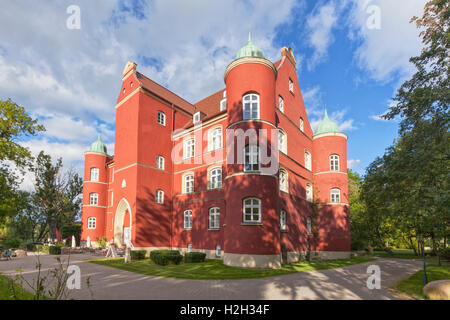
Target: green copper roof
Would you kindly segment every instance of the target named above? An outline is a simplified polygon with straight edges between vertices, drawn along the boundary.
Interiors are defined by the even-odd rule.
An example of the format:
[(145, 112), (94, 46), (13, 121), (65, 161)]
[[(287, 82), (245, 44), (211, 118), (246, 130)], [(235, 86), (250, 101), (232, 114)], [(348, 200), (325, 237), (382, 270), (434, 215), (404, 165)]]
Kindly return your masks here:
[(99, 133), (98, 138), (94, 143), (92, 143), (89, 151), (91, 152), (95, 152), (105, 154), (107, 154), (107, 150), (106, 146), (102, 141)]
[(251, 42), (251, 34), (249, 33), (248, 43), (237, 52), (235, 60), (236, 59), (237, 59), (245, 57), (254, 57), (265, 58), (265, 57), (262, 50), (256, 46)]
[(340, 131), (337, 124), (329, 119), (327, 113), (326, 109), (324, 118), (320, 123), (315, 130), (314, 135), (316, 135), (326, 133), (339, 133)]

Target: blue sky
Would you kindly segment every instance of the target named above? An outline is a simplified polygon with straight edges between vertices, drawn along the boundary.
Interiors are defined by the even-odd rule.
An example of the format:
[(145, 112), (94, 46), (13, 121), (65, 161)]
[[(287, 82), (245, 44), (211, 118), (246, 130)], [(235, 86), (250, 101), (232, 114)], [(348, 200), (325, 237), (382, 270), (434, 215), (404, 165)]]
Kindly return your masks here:
[[(274, 61), (279, 59), (281, 46), (292, 46), (298, 64), (298, 75), (310, 122), (315, 126), (322, 117), (324, 107), (349, 137), (348, 148), (349, 166), (362, 174), (365, 167), (388, 147), (397, 135), (398, 121), (382, 121), (378, 116), (387, 110), (397, 89), (414, 71), (408, 59), (420, 53), (421, 43), (415, 25), (408, 23), (411, 17), (422, 13), (425, 0), (366, 0), (316, 1), (230, 0), (224, 1), (194, 0), (190, 1), (174, 0), (137, 1), (125, 0), (103, 1), (48, 1), (30, 6), (30, 1), (4, 2), (0, 17), (0, 95), (2, 99), (10, 98), (22, 105), (46, 126), (47, 131), (38, 137), (29, 138), (22, 142), (35, 153), (43, 150), (55, 157), (62, 156), (66, 167), (72, 167), (81, 171), (83, 164), (83, 153), (100, 132), (112, 152), (114, 139), (114, 107), (121, 83), (121, 72), (127, 60), (138, 62), (138, 70), (190, 101), (194, 102), (224, 87), (222, 73), (239, 48), (245, 44), (250, 30), (254, 43), (263, 49), (266, 57)], [(67, 7), (72, 4), (80, 5), (81, 29), (71, 30), (66, 27)], [(367, 22), (379, 21), (379, 28), (375, 28)]]

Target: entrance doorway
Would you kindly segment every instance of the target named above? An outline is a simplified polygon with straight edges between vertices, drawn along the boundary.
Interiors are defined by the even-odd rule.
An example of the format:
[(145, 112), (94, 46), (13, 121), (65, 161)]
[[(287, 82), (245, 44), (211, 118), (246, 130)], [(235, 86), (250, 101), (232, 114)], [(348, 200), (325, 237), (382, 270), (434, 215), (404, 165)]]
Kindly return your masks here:
[(119, 203), (116, 210), (114, 222), (114, 242), (117, 247), (121, 248), (125, 244), (125, 240), (129, 240), (131, 243), (131, 232), (132, 224), (131, 213), (131, 209), (127, 200), (123, 198)]

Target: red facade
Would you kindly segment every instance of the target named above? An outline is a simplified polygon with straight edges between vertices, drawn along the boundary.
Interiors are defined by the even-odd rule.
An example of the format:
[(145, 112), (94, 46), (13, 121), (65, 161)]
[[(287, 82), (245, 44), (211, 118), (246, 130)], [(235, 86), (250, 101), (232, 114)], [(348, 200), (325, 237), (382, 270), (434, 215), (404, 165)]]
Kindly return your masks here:
[[(122, 246), (128, 231), (133, 247), (146, 249), (171, 248), (206, 252), (210, 258), (223, 258), (225, 264), (252, 267), (278, 267), (281, 261), (295, 261), (309, 252), (324, 258), (343, 257), (349, 254), (350, 242), (346, 147), (348, 138), (342, 133), (325, 133), (314, 135), (309, 123), (298, 82), (295, 61), (290, 48), (282, 48), (280, 60), (274, 63), (259, 57), (246, 57), (234, 60), (225, 71), (225, 88), (195, 104), (188, 102), (136, 71), (136, 64), (129, 62), (123, 71), (123, 83), (116, 107), (115, 153), (113, 157), (92, 150), (85, 153), (85, 178), (82, 215), (82, 241), (104, 237)], [(238, 137), (226, 135), (239, 129), (244, 133), (254, 128), (258, 138), (265, 134), (268, 140), (263, 143), (258, 139), (259, 151), (278, 156), (277, 169), (270, 174), (261, 169), (270, 166), (262, 163), (257, 170), (249, 170), (243, 162), (242, 146), (246, 147), (252, 142), (245, 136), (239, 146)], [(253, 95), (259, 99), (257, 110), (250, 120), (244, 112), (245, 95)], [(249, 223), (244, 206), (250, 198), (260, 202)], [(272, 130), (283, 131), (286, 147), (278, 153), (278, 141), (273, 141)], [(183, 160), (183, 155), (188, 151), (187, 140), (194, 138), (194, 156)], [(91, 181), (91, 168), (99, 168), (98, 181)], [(330, 155), (339, 156), (337, 167), (331, 167)], [(221, 143), (213, 138), (213, 130), (220, 130)], [(212, 222), (209, 212), (219, 212), (219, 219)], [(315, 204), (307, 197), (307, 183), (312, 187), (311, 195)], [(282, 171), (289, 181), (280, 188)], [(202, 124), (192, 122), (194, 113), (199, 115)], [(339, 197), (331, 198), (331, 189), (339, 190)], [(308, 168), (305, 152), (309, 153), (312, 165)], [(91, 201), (92, 193), (99, 194), (97, 203)], [(158, 166), (158, 157), (164, 158), (164, 167)], [(281, 220), (281, 211), (285, 211), (285, 225)], [(193, 191), (188, 182), (193, 174)], [(219, 107), (226, 98), (226, 110)], [(164, 194), (163, 201), (159, 198), (161, 190)], [(233, 162), (229, 157), (231, 151), (234, 155)], [(312, 224), (308, 233), (308, 219)], [(301, 131), (300, 118), (304, 123)], [(192, 219), (186, 218), (190, 211)]]

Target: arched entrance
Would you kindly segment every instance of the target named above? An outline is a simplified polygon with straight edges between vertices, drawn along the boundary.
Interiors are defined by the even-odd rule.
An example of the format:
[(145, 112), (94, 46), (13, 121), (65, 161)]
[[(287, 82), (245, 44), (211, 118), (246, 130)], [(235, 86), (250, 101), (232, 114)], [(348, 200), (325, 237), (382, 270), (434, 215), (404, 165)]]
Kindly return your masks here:
[(124, 243), (124, 235), (129, 236), (131, 241), (131, 230), (132, 226), (131, 209), (129, 204), (127, 200), (123, 198), (119, 203), (116, 210), (114, 224), (114, 242), (119, 249)]

